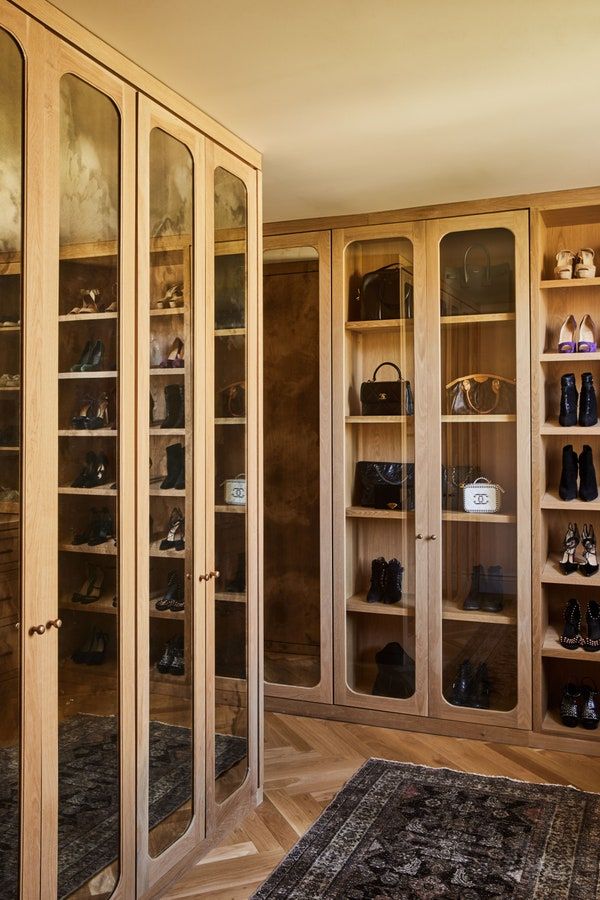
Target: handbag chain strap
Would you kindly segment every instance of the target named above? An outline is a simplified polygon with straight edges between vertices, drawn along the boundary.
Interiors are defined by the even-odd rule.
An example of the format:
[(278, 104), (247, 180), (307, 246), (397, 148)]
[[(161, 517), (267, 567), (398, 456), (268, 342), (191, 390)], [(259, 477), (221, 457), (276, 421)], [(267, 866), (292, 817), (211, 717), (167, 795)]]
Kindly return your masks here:
[(374, 463), (374, 467), (382, 481), (387, 484), (391, 486), (398, 486), (404, 484), (408, 481), (409, 477), (409, 472), (407, 471), (406, 477), (397, 482), (387, 479), (385, 475), (380, 471), (378, 463)]

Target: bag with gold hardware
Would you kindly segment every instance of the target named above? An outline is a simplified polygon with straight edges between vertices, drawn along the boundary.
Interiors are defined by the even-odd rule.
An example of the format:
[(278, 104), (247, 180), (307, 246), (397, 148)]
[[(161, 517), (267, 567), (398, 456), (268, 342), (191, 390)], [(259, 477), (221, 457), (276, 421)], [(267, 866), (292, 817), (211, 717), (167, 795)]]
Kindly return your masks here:
[(469, 484), (463, 484), (463, 499), (464, 511), (468, 513), (496, 513), (500, 511), (502, 502), (502, 495), (505, 491), (499, 484), (492, 484), (486, 477), (479, 477)]
[(513, 414), (516, 409), (516, 384), (515, 380), (492, 374), (471, 374), (457, 378), (446, 385), (446, 392), (448, 400), (448, 410), (451, 415), (476, 415)]
[(414, 463), (360, 461), (356, 463), (356, 495), (361, 506), (379, 509), (400, 510), (413, 510), (415, 506), (414, 483)]
[[(360, 394), (362, 414), (366, 416), (391, 415), (414, 415), (414, 406), (412, 390), (410, 382), (402, 379), (401, 371), (397, 365), (391, 362), (383, 362), (374, 371), (372, 380), (362, 383)], [(376, 381), (378, 371), (385, 366), (390, 366), (394, 368), (398, 376), (396, 381)]]
[(221, 402), (221, 415), (226, 418), (237, 418), (245, 416), (246, 407), (246, 381), (239, 381), (229, 385), (219, 391)]

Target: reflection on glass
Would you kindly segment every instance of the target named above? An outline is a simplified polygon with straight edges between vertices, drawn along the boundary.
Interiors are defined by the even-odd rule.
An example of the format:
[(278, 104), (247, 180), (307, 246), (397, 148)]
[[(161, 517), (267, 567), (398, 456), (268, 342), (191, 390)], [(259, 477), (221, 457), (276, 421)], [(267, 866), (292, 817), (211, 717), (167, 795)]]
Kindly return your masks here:
[(72, 74), (61, 78), (60, 133), (60, 217), (58, 421), (58, 540), (59, 610), (63, 625), (59, 633), (59, 720), (58, 897), (107, 898), (112, 894), (119, 875), (120, 813), (119, 718), (119, 560), (118, 547), (119, 471), (118, 444), (119, 272), (119, 168), (120, 118), (112, 100)]
[(149, 614), (150, 656), (149, 787), (149, 844), (151, 856), (157, 856), (186, 830), (192, 816), (192, 701), (193, 669), (192, 648), (193, 597), (189, 575), (193, 570), (192, 497), (193, 382), (192, 333), (193, 291), (191, 271), (193, 204), (193, 160), (187, 147), (157, 127), (150, 134), (150, 289), (149, 304), (150, 332), (149, 481), (150, 503)]
[(247, 683), (247, 580), (246, 471), (247, 467), (246, 390), (247, 355), (246, 331), (247, 283), (247, 195), (245, 185), (240, 179), (219, 167), (214, 173), (215, 217), (215, 498), (215, 556), (219, 575), (216, 582), (215, 603), (215, 724), (215, 770), (217, 802), (221, 802), (242, 784), (248, 767), (247, 745), (248, 732)]
[(345, 268), (349, 285), (345, 348), (346, 446), (346, 592), (347, 684), (356, 693), (401, 699), (411, 698), (415, 691), (415, 535), (414, 531), (415, 481), (413, 278), (413, 247), (408, 239), (392, 238), (352, 242), (345, 251)]
[(442, 497), (443, 689), (446, 700), (456, 706), (500, 710), (511, 710), (517, 702), (517, 645), (516, 624), (517, 578), (516, 470), (515, 317), (515, 244), (513, 234), (503, 228), (447, 234), (440, 243), (441, 320)]
[(320, 614), (320, 460), (319, 281), (319, 255), (312, 246), (265, 251), (263, 259), (263, 328), (269, 338), (264, 347), (264, 526), (265, 533), (264, 588), (265, 676), (267, 682), (311, 687), (317, 685), (321, 679)]
[(0, 545), (2, 549), (0, 568), (0, 698), (2, 713), (0, 728), (0, 756), (2, 809), (4, 837), (0, 857), (0, 896), (9, 899), (19, 897), (20, 791), (20, 655), (18, 624), (21, 616), (20, 568), (21, 564), (20, 523), (21, 515), (20, 493), (21, 489), (20, 459), (21, 381), (22, 241), (23, 73), (24, 67), (21, 53), (12, 37), (0, 29), (0, 207), (2, 211), (0, 218)]

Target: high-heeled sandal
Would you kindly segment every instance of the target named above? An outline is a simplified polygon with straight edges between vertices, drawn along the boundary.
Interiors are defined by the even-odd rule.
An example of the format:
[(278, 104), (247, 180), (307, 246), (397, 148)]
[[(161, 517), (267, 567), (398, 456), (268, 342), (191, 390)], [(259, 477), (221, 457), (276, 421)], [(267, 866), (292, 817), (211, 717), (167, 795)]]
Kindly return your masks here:
[(72, 424), (75, 429), (82, 430), (86, 428), (86, 424), (92, 412), (93, 404), (93, 399), (87, 396), (83, 401), (80, 408), (79, 413), (72, 417)]
[[(597, 686), (594, 680), (589, 676), (584, 676), (581, 680), (581, 705), (579, 719), (581, 726), (588, 730), (593, 730), (597, 729), (600, 722), (600, 694)], [(589, 685), (584, 683), (588, 681)]]
[(184, 516), (179, 508), (174, 508), (171, 513), (168, 528), (167, 536), (160, 542), (160, 550), (170, 549), (181, 550), (185, 549), (184, 531)]
[(158, 300), (156, 306), (160, 309), (183, 307), (183, 285), (180, 283), (176, 283), (167, 289), (164, 296)]
[(579, 340), (577, 344), (577, 352), (595, 352), (597, 349), (597, 344), (595, 338), (595, 324), (590, 315), (586, 314), (582, 319), (579, 325)]
[(576, 549), (580, 541), (580, 537), (577, 524), (569, 523), (563, 541), (563, 556), (560, 562), (560, 568), (563, 574), (567, 575), (577, 571), (578, 567), (574, 557)]
[(167, 358), (160, 363), (160, 368), (179, 368), (184, 366), (184, 346), (183, 342), (179, 337), (175, 337), (172, 344)]
[(575, 269), (575, 278), (591, 278), (595, 277), (596, 271), (596, 267), (593, 262), (595, 254), (594, 250), (590, 248), (584, 248), (579, 250), (576, 258)]
[(89, 430), (107, 429), (111, 428), (109, 412), (109, 399), (108, 394), (104, 393), (99, 398), (96, 406), (95, 415), (91, 415), (91, 407), (88, 411), (83, 427)]
[(596, 652), (600, 651), (600, 604), (594, 600), (589, 601), (586, 613), (587, 635), (582, 641), (583, 649), (588, 652)]
[(575, 317), (571, 314), (565, 320), (561, 326), (558, 345), (559, 352), (564, 353), (574, 353), (576, 349), (576, 342), (575, 337), (577, 326)]
[(83, 301), (81, 306), (72, 309), (69, 314), (96, 313), (100, 311), (97, 303), (97, 299), (100, 295), (100, 291), (97, 289), (82, 289), (80, 293)]
[(583, 639), (581, 633), (581, 610), (577, 599), (571, 599), (565, 608), (564, 613), (564, 623), (563, 631), (559, 639), (559, 643), (565, 648), (571, 650), (578, 649), (583, 643)]
[(573, 276), (573, 267), (575, 258), (575, 254), (572, 251), (563, 249), (558, 251), (556, 255), (556, 260), (557, 264), (554, 269), (554, 274), (557, 279), (571, 279)]
[(579, 565), (579, 570), (584, 576), (589, 577), (595, 575), (599, 569), (596, 552), (596, 545), (594, 529), (592, 524), (584, 524), (582, 530), (581, 539), (584, 549), (584, 563)]
[(116, 312), (118, 308), (118, 286), (115, 282), (112, 289), (113, 298), (111, 302), (103, 311), (106, 312)]
[(80, 592), (73, 594), (72, 601), (76, 603), (78, 602), (84, 605), (88, 605), (98, 601), (100, 597), (105, 575), (104, 571), (101, 567), (95, 566), (88, 566), (88, 577), (82, 586)]

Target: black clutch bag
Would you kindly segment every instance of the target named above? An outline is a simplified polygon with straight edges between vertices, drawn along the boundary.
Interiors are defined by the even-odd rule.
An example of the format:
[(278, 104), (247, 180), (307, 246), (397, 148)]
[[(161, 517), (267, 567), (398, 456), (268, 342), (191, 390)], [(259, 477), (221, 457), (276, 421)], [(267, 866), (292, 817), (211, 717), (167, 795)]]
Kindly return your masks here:
[(414, 510), (414, 463), (359, 461), (356, 465), (356, 491), (360, 506), (381, 509)]
[[(362, 383), (361, 387), (360, 396), (363, 415), (414, 415), (414, 404), (411, 383), (402, 379), (401, 371), (397, 365), (391, 362), (383, 362), (374, 371), (372, 380)], [(398, 376), (396, 381), (376, 381), (376, 375), (383, 366), (390, 366), (394, 368)]]
[(442, 465), (442, 508), (446, 510), (462, 510), (462, 488), (465, 483), (471, 483), (477, 478), (481, 476), (481, 472), (477, 466), (466, 465), (452, 466)]

